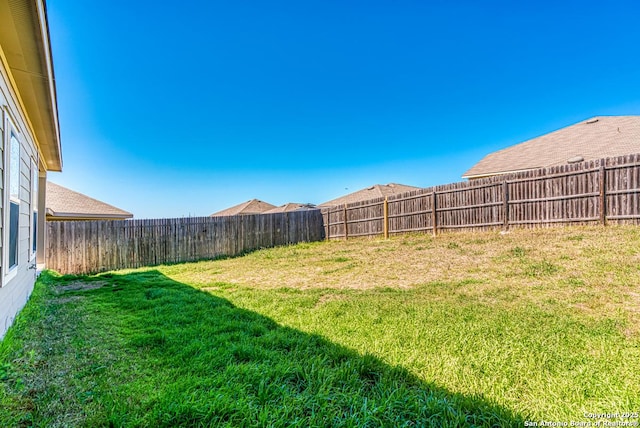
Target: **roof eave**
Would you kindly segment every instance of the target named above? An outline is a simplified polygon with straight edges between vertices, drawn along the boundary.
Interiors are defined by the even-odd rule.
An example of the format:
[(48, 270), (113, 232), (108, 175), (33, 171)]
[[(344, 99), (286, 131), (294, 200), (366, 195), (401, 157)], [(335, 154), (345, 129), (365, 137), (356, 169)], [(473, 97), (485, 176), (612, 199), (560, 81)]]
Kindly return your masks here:
[[(14, 87), (41, 155), (43, 163), (48, 171), (62, 171), (62, 161), (56, 90), (45, 1), (41, 0), (25, 1), (21, 10), (9, 9), (11, 13), (0, 14), (0, 24), (7, 32), (15, 29), (14, 37), (4, 37), (2, 41), (2, 61), (6, 63)], [(29, 70), (25, 70), (18, 61), (30, 64)], [(36, 35), (32, 32), (36, 28)]]
[(500, 171), (491, 172), (472, 174), (466, 174), (461, 177), (464, 179), (477, 179), (489, 177), (493, 176), (510, 174), (514, 173), (518, 173), (528, 171), (535, 169), (544, 168), (541, 166), (534, 167), (516, 170)]
[(45, 0), (38, 0), (38, 11), (44, 45), (42, 55), (46, 62), (47, 74), (48, 77), (47, 82), (49, 97), (49, 103), (51, 110), (50, 118), (51, 138), (52, 142), (51, 147), (53, 156), (51, 160), (47, 160), (49, 170), (54, 171), (61, 172), (63, 166), (58, 112), (57, 103), (57, 91), (55, 81), (55, 74), (53, 64), (53, 59)]
[(78, 213), (54, 212), (47, 208), (47, 216), (49, 220), (49, 218), (69, 220), (74, 219), (90, 219), (94, 220), (107, 219), (115, 219), (122, 220), (129, 219), (133, 218), (133, 214), (129, 213), (125, 214), (110, 214), (104, 213), (100, 214)]

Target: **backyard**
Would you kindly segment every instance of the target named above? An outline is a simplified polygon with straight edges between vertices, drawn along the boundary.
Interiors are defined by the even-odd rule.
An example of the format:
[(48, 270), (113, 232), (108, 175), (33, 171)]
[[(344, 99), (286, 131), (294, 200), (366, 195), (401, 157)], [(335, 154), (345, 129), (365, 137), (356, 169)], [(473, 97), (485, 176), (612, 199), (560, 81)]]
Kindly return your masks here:
[(0, 426), (529, 426), (543, 422), (624, 422), (637, 423), (640, 405), (640, 229), (636, 226), (584, 227), (444, 234), (435, 238), (422, 234), (373, 239), (308, 243), (255, 251), (240, 257), (112, 272), (90, 276), (61, 276), (53, 272), (43, 272), (30, 301), (0, 345)]

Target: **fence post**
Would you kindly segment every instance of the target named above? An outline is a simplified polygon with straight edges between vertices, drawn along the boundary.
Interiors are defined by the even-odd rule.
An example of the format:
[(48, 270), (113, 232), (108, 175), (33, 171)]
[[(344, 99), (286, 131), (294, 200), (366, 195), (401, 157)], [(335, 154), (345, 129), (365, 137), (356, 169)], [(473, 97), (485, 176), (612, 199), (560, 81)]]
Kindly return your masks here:
[(607, 223), (606, 212), (606, 177), (605, 160), (601, 159), (600, 163), (599, 174), (599, 185), (600, 215), (600, 223), (605, 227)]
[(327, 211), (326, 231), (326, 236), (325, 234), (326, 241), (329, 241), (330, 239), (330, 217), (331, 209), (330, 207)]
[(509, 226), (509, 210), (508, 199), (509, 201), (508, 183), (506, 179), (505, 179), (502, 184), (503, 189), (503, 213), (504, 217), (503, 222), (504, 222), (503, 227), (505, 231), (508, 230)]
[(435, 187), (432, 193), (432, 233), (434, 237), (437, 236), (437, 197)]
[(383, 224), (384, 238), (387, 239), (389, 238), (389, 227), (388, 206), (388, 198), (386, 195), (384, 200), (383, 207)]
[(347, 212), (347, 208), (345, 203), (343, 212), (344, 216), (343, 218), (344, 222), (344, 239), (347, 240), (348, 238), (348, 231)]

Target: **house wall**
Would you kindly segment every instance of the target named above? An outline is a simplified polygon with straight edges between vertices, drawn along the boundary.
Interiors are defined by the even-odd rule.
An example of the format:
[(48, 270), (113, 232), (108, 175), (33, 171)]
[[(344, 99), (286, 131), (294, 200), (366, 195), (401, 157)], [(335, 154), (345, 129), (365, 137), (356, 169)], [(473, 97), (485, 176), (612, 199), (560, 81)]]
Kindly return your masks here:
[[(0, 257), (0, 276), (3, 280), (0, 284), (0, 339), (3, 337), (18, 313), (25, 305), (33, 289), (36, 277), (35, 260), (31, 251), (31, 199), (32, 177), (31, 170), (32, 160), (40, 166), (39, 155), (31, 127), (14, 86), (3, 55), (0, 48), (0, 196), (0, 252), (0, 256), (4, 255), (5, 249), (4, 237), (7, 230), (5, 222), (5, 193), (6, 189), (4, 176), (5, 164), (5, 150), (8, 140), (7, 122), (6, 117), (10, 118), (13, 125), (20, 135), (20, 205), (18, 243), (18, 263), (15, 276), (5, 282), (5, 274), (4, 257)], [(39, 211), (44, 217), (44, 208)], [(44, 188), (39, 191), (44, 193)]]

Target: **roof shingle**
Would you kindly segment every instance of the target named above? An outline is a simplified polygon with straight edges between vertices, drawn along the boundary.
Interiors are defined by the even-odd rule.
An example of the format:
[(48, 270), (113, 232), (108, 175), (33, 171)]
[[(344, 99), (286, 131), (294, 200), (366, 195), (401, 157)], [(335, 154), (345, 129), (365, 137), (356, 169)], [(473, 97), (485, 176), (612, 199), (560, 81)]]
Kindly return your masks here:
[(568, 163), (586, 161), (631, 154), (640, 153), (640, 116), (598, 116), (487, 155), (464, 174), (462, 178), (475, 178), (512, 172), (563, 165)]
[(132, 218), (133, 214), (113, 206), (80, 193), (51, 182), (47, 181), (46, 188), (46, 214), (48, 220), (62, 220), (69, 219), (78, 220), (101, 219), (123, 219)]
[(264, 212), (264, 214), (278, 213), (295, 211), (302, 210), (314, 209), (316, 207), (311, 204), (295, 203), (288, 203), (283, 205), (270, 209)]
[(413, 191), (420, 189), (417, 187), (395, 183), (390, 183), (385, 185), (377, 184), (372, 186), (343, 196), (323, 203), (318, 205), (318, 207), (325, 207), (341, 205), (356, 202), (360, 202), (377, 198), (394, 195), (401, 193)]
[(253, 199), (242, 203), (217, 212), (210, 215), (211, 217), (224, 216), (241, 215), (260, 214), (266, 211), (271, 209), (276, 208), (276, 206), (266, 202), (257, 199)]

